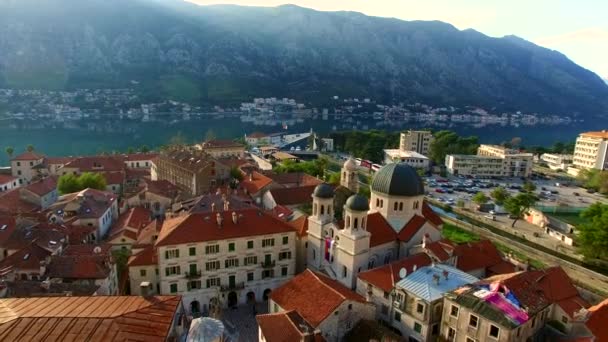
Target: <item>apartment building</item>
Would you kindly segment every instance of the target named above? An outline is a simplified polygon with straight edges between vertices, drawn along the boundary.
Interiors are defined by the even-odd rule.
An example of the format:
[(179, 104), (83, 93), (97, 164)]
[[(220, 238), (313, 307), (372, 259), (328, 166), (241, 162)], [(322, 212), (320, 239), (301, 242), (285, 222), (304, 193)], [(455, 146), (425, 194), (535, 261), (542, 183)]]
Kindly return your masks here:
[(566, 170), (573, 164), (573, 160), (574, 156), (571, 154), (559, 154), (545, 153), (540, 156), (540, 160), (546, 163), (549, 168), (553, 170)]
[(385, 164), (392, 163), (405, 163), (415, 168), (428, 169), (430, 162), (429, 158), (424, 155), (414, 151), (410, 151), (397, 149), (385, 149), (384, 152), (385, 157), (384, 160)]
[(608, 130), (603, 130), (601, 131), (581, 133), (576, 141), (573, 159), (573, 165), (578, 169), (595, 169), (604, 170), (608, 168)]
[(511, 149), (496, 145), (480, 145), (476, 155), (447, 155), (445, 161), (445, 165), (449, 173), (456, 175), (487, 177), (528, 177), (532, 174), (533, 160), (533, 153), (521, 153), (517, 150)]
[(400, 135), (400, 141), (399, 150), (404, 151), (413, 151), (423, 155), (428, 155), (430, 147), (430, 145), (434, 139), (433, 134), (429, 131), (419, 131), (409, 130), (406, 132), (402, 132)]
[(220, 307), (231, 307), (268, 298), (270, 292), (292, 278), (295, 272), (296, 236), (295, 230), (285, 222), (254, 208), (193, 213), (169, 219), (164, 222), (155, 245), (158, 254), (159, 288), (161, 294), (181, 294), (190, 313), (212, 312)]
[(206, 141), (199, 145), (201, 150), (210, 155), (214, 158), (226, 158), (230, 157), (239, 158), (243, 158), (245, 151), (245, 145), (229, 140), (210, 140)]
[(19, 155), (18, 155), (11, 159), (11, 168), (12, 176), (19, 178), (19, 184), (27, 184), (32, 181), (32, 179), (39, 175), (37, 170), (35, 167), (43, 163), (44, 159), (44, 155), (33, 152), (25, 152)]
[(207, 193), (213, 188), (219, 185), (229, 178), (229, 168), (221, 163), (217, 163), (210, 155), (200, 150), (188, 149), (175, 149), (163, 152), (152, 162), (151, 175), (151, 180), (166, 180), (176, 185), (191, 195), (195, 196)]

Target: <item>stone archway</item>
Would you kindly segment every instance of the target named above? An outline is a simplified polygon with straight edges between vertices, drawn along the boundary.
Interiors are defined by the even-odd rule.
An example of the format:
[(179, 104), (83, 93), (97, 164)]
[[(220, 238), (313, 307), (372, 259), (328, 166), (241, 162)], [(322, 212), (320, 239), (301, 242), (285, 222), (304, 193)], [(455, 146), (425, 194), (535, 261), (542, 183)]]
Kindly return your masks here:
[(228, 307), (233, 307), (237, 306), (238, 302), (238, 297), (236, 292), (232, 291), (228, 294)]
[(200, 304), (200, 302), (196, 300), (190, 303), (190, 311), (193, 316), (194, 316), (201, 313)]
[(265, 289), (263, 293), (263, 300), (266, 301), (268, 300), (271, 292), (271, 289)]
[(250, 304), (252, 304), (256, 302), (255, 293), (252, 291), (251, 291), (246, 294), (247, 303)]

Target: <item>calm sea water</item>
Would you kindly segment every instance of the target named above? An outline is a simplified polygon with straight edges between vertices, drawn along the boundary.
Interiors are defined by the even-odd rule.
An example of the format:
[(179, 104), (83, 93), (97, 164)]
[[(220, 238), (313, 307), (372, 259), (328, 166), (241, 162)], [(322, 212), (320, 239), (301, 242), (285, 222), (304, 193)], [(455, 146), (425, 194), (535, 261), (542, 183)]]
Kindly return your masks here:
[[(36, 150), (52, 156), (71, 155), (96, 154), (106, 151), (125, 151), (130, 147), (146, 145), (152, 149), (168, 142), (171, 137), (181, 133), (189, 142), (201, 141), (209, 131), (218, 138), (234, 138), (256, 131), (267, 133), (285, 131), (290, 133), (314, 131), (324, 135), (335, 130), (368, 129), (378, 129), (396, 131), (411, 128), (420, 128), (421, 125), (413, 123), (379, 123), (373, 120), (348, 122), (332, 119), (286, 120), (288, 128), (284, 129), (280, 121), (273, 125), (258, 125), (248, 122), (242, 122), (237, 116), (218, 118), (194, 118), (190, 120), (175, 119), (171, 120), (143, 122), (139, 120), (121, 119), (115, 115), (104, 118), (90, 119), (61, 123), (42, 120), (0, 120), (0, 165), (7, 165), (8, 157), (4, 152), (5, 146), (12, 146), (17, 153), (24, 150), (28, 144), (34, 145)], [(586, 130), (596, 130), (601, 128), (590, 125), (578, 124), (569, 126), (504, 127), (492, 126), (477, 128), (463, 126), (441, 127), (453, 130), (462, 135), (477, 135), (483, 143), (498, 143), (510, 140), (514, 137), (522, 137), (522, 145), (551, 145), (557, 141), (573, 141), (579, 132)]]

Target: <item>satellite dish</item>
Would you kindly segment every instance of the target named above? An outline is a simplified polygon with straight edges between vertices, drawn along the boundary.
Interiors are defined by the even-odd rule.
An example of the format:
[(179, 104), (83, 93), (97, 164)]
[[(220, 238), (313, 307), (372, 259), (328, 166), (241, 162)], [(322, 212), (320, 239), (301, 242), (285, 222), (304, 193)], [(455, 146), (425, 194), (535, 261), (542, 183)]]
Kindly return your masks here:
[(402, 279), (406, 277), (407, 275), (407, 270), (405, 268), (401, 268), (399, 271), (399, 277)]
[(100, 254), (102, 250), (101, 251), (101, 247), (97, 246), (93, 249), (93, 252), (96, 254)]

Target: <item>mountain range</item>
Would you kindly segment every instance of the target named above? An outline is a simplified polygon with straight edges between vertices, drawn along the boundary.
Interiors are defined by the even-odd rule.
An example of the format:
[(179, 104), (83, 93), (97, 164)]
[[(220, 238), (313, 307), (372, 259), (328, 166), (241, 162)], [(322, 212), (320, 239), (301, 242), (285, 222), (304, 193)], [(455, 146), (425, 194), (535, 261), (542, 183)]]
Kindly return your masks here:
[(385, 104), (422, 102), (433, 105), (478, 106), (491, 110), (536, 112), (602, 118), (608, 113), (608, 85), (596, 74), (575, 64), (561, 53), (544, 48), (515, 36), (493, 38), (473, 30), (459, 30), (449, 24), (437, 21), (410, 21), (366, 16), (356, 12), (321, 12), (290, 5), (271, 8), (229, 6), (200, 6), (176, 0), (4, 0), (0, 2), (0, 87), (55, 89), (133, 87), (146, 99), (175, 99), (201, 104), (235, 104), (256, 97), (288, 97), (316, 105), (326, 105), (334, 94), (343, 97), (368, 97)]

